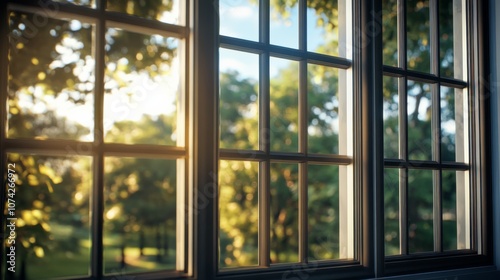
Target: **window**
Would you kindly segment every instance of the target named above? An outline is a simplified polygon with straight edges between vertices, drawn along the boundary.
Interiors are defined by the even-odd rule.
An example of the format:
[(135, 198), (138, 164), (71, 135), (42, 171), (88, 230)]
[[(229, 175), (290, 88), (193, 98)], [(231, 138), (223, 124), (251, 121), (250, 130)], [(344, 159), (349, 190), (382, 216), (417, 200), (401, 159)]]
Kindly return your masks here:
[(326, 5), (312, 1), (282, 5), (277, 2), (261, 3), (246, 1), (235, 5), (230, 1), (220, 1), (220, 38), (219, 61), (220, 112), (219, 215), (219, 264), (221, 269), (252, 266), (271, 266), (280, 264), (329, 260), (351, 260), (355, 259), (354, 240), (356, 235), (354, 231), (353, 148), (353, 121), (352, 47), (352, 10), (350, 1), (331, 1), (332, 12), (321, 12)]
[(479, 103), (477, 90), (474, 86), (475, 73), (469, 67), (475, 63), (473, 53), (477, 45), (471, 44), (468, 24), (472, 24), (470, 11), (477, 9), (474, 2), (455, 0), (451, 1), (383, 1), (384, 50), (383, 57), (384, 70), (383, 85), (384, 171), (385, 250), (389, 268), (393, 261), (452, 255), (476, 254), (485, 249), (479, 240), (483, 230), (475, 218), (484, 215), (473, 199), (481, 195), (481, 181), (475, 181), (482, 175), (471, 166), (481, 166), (481, 159), (477, 157), (478, 143), (471, 137), (481, 133), (474, 124), (478, 117)]
[[(469, 125), (468, 109), (470, 96), (467, 86), (467, 68), (463, 66), (467, 60), (465, 11), (467, 10), (465, 1), (441, 1), (437, 4), (426, 1), (408, 1), (399, 4), (406, 12), (391, 18), (398, 6), (396, 1), (385, 3), (389, 22), (397, 20), (405, 32), (399, 34), (399, 52), (389, 51), (384, 57), (384, 64), (393, 64), (397, 61), (396, 67), (386, 66), (384, 80), (384, 126), (387, 134), (384, 152), (386, 172), (386, 238), (387, 242), (386, 251), (388, 255), (400, 254), (404, 255), (422, 252), (440, 252), (471, 248), (470, 204)], [(393, 47), (397, 36), (393, 36), (387, 44)]]
[(486, 25), (487, 2), (474, 0), (287, 0), (150, 0), (10, 0), (0, 3), (0, 89), (0, 122), (0, 166), (4, 175), (2, 225), (15, 221), (15, 237), (5, 239), (1, 254), (7, 256), (15, 240), (15, 274), (7, 261), (0, 264), (2, 279), (74, 278), (81, 279), (360, 279), (492, 265), (492, 228), (488, 155), (489, 150), (486, 90), (487, 38), (481, 34)]
[[(184, 211), (188, 163), (186, 142), (188, 107), (186, 53), (188, 49), (187, 28), (185, 24), (187, 10), (183, 1), (109, 1), (62, 1), (54, 2), (34, 1), (29, 5), (20, 5), (12, 1), (7, 4), (2, 57), (8, 54), (9, 64), (2, 64), (2, 85), (6, 85), (7, 94), (2, 93), (2, 104), (7, 104), (2, 126), (2, 167), (6, 166), (17, 175), (12, 217), (16, 217), (16, 277), (25, 279), (67, 277), (95, 277), (163, 271), (184, 271), (186, 262), (186, 228)], [(11, 275), (3, 263), (3, 274), (8, 280)]]

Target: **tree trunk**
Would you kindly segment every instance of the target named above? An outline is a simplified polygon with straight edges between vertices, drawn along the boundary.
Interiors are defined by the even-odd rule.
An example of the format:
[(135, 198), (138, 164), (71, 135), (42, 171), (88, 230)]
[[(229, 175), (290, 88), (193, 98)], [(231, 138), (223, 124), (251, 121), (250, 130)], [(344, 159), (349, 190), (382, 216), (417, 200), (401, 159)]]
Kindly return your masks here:
[(123, 243), (121, 246), (121, 256), (120, 267), (121, 269), (125, 269), (126, 268), (125, 255), (125, 246)]
[(140, 252), (140, 255), (141, 257), (145, 255), (144, 254), (145, 240), (144, 233), (141, 229), (139, 239)]
[(168, 247), (169, 249), (168, 240), (168, 225), (169, 224), (165, 223), (165, 228), (163, 238), (163, 246), (165, 259), (168, 259)]
[(157, 262), (161, 262), (162, 261), (161, 250), (161, 239), (160, 230), (160, 226), (159, 226), (157, 227), (156, 228), (156, 241), (157, 255), (156, 260), (157, 258)]

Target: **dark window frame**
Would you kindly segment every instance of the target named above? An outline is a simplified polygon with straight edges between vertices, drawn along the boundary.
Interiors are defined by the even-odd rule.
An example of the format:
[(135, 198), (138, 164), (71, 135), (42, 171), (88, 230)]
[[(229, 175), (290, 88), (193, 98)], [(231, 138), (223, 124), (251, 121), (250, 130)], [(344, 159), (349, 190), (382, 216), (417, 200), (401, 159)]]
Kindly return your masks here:
[[(382, 38), (380, 34), (372, 35), (370, 27), (381, 22), (381, 5), (380, 1), (358, 0), (353, 7), (354, 17), (354, 45), (358, 46), (353, 55), (353, 68), (354, 92), (359, 94), (359, 100), (355, 102), (354, 131), (355, 137), (354, 164), (357, 171), (354, 180), (360, 201), (359, 211), (355, 216), (359, 234), (356, 238), (359, 252), (359, 262), (350, 266), (334, 267), (328, 266), (315, 269), (299, 267), (298, 271), (314, 279), (367, 278), (460, 268), (493, 265), (493, 227), (491, 195), (490, 138), (489, 101), (486, 97), (489, 92), (488, 83), (483, 77), (489, 77), (488, 1), (476, 0), (468, 2), (472, 10), (469, 15), (468, 31), (473, 35), (467, 40), (471, 51), (470, 78), (471, 87), (474, 91), (474, 108), (477, 108), (471, 125), (475, 126), (473, 157), (481, 166), (474, 177), (474, 184), (480, 186), (475, 198), (482, 214), (476, 222), (481, 229), (481, 234), (478, 238), (479, 252), (403, 259), (386, 259), (384, 255), (383, 174), (384, 166), (382, 120), (382, 73), (405, 74), (382, 65)], [(218, 11), (217, 0), (190, 0), (189, 5), (186, 39), (192, 42), (187, 51), (188, 69), (190, 99), (187, 119), (191, 130), (186, 145), (186, 157), (190, 162), (188, 200), (191, 211), (187, 220), (189, 231), (186, 247), (186, 273), (156, 273), (143, 276), (152, 278), (240, 279), (270, 279), (281, 278), (287, 271), (295, 273), (292, 266), (261, 271), (242, 271), (242, 273), (220, 275), (217, 270), (217, 199), (216, 194), (217, 182), (212, 174), (217, 174), (218, 158), (218, 46)], [(0, 166), (4, 169), (6, 151), (12, 147), (58, 150), (57, 143), (34, 147), (20, 141), (8, 141), (3, 127), (0, 131)], [(8, 40), (0, 43), (0, 74), (7, 73), (7, 63)], [(92, 263), (92, 276), (84, 279), (102, 279), (102, 267)], [(8, 14), (7, 5), (14, 0), (0, 3), (0, 15), (3, 22), (7, 22)], [(67, 12), (86, 14), (86, 8), (68, 8)], [(3, 105), (0, 109), (0, 119), (5, 123), (8, 115)], [(7, 80), (4, 74), (0, 78), (0, 88), (7, 89)], [(0, 24), (1, 36), (8, 34), (8, 24)], [(32, 1), (14, 1), (18, 5), (37, 5)], [(203, 208), (198, 208), (201, 198), (209, 200)], [(0, 103), (5, 104), (6, 96), (2, 91)], [(102, 236), (97, 227), (93, 231), (95, 236)], [(93, 254), (102, 250), (102, 244), (98, 245)], [(95, 210), (103, 210), (101, 201)], [(102, 224), (102, 217), (95, 222)], [(102, 186), (102, 178), (96, 182)], [(96, 153), (104, 153), (99, 148)], [(68, 143), (76, 147), (76, 143)]]
[[(189, 10), (191, 2), (186, 2), (180, 13), (186, 13), (179, 16), (187, 22), (176, 25), (137, 17), (132, 15), (106, 10), (107, 0), (95, 0), (95, 8), (47, 0), (26, 0), (12, 1), (8, 0), (0, 3), (0, 35), (2, 39), (0, 45), (0, 88), (4, 89), (0, 94), (0, 103), (7, 104), (8, 96), (8, 54), (10, 45), (9, 16), (10, 12), (29, 13), (46, 19), (77, 19), (93, 25), (94, 37), (91, 44), (95, 64), (94, 69), (95, 85), (94, 94), (93, 141), (70, 140), (54, 138), (43, 140), (24, 138), (7, 138), (7, 106), (0, 107), (0, 117), (2, 124), (0, 131), (0, 166), (4, 171), (7, 167), (7, 152), (22, 153), (45, 156), (87, 156), (92, 158), (92, 183), (89, 207), (90, 215), (89, 241), (91, 242), (89, 275), (71, 279), (113, 279), (121, 276), (119, 272), (104, 273), (104, 247), (103, 243), (105, 199), (104, 194), (104, 164), (105, 157), (124, 157), (144, 159), (184, 160), (182, 178), (188, 186), (190, 164), (188, 139), (192, 133), (190, 129), (184, 129), (184, 147), (149, 144), (129, 144), (109, 142), (104, 141), (104, 108), (106, 56), (106, 29), (117, 28), (127, 31), (150, 35), (157, 34), (167, 37), (171, 37), (185, 41), (179, 46), (180, 66), (179, 70), (185, 74), (180, 76), (179, 84), (183, 106), (178, 114), (186, 124), (189, 120), (191, 92), (187, 89), (190, 82), (189, 50), (190, 42), (188, 25), (190, 18)], [(181, 233), (177, 232), (183, 247), (176, 250), (176, 270), (126, 274), (132, 277), (138, 276), (156, 279), (167, 278), (184, 278), (188, 276), (189, 242), (187, 241), (192, 233), (187, 223), (183, 223)], [(184, 186), (176, 186), (187, 197), (190, 190)], [(38, 23), (33, 19), (33, 28), (38, 28), (37, 24), (44, 26), (46, 23)], [(5, 219), (3, 210), (0, 214), (3, 227)], [(182, 213), (185, 220), (190, 212), (187, 211)], [(0, 266), (7, 273), (5, 261)], [(2, 255), (6, 254), (4, 245), (0, 250)], [(19, 267), (19, 259), (15, 265)], [(100, 213), (103, 215), (96, 215), (92, 213)]]

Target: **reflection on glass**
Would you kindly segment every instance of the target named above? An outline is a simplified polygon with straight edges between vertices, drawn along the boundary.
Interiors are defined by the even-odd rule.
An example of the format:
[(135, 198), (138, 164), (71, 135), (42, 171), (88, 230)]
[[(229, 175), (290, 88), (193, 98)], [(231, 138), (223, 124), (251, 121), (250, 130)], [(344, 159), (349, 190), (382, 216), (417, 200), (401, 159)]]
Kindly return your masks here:
[(158, 1), (131, 0), (107, 0), (106, 10), (111, 11), (125, 13), (148, 19), (152, 19), (171, 24), (180, 24), (180, 13), (179, 0), (168, 0)]
[(455, 96), (453, 88), (441, 87), (441, 153), (441, 159), (444, 161), (455, 161), (455, 138), (456, 134), (455, 109)]
[(230, 161), (220, 160), (219, 181), (219, 249), (220, 255), (219, 264), (221, 268), (258, 265), (258, 187), (257, 183), (258, 173), (258, 162), (240, 161)]
[(180, 40), (156, 35), (145, 35), (117, 29), (108, 29), (106, 33), (106, 64), (104, 110), (105, 141), (132, 144), (155, 144), (183, 146), (184, 125), (178, 125), (178, 113), (182, 112), (179, 102), (180, 82), (179, 58), (176, 50)]
[(307, 95), (309, 108), (308, 113), (308, 150), (310, 153), (339, 154), (339, 112), (340, 108), (339, 99), (339, 71), (345, 71), (334, 68), (311, 64), (308, 64), (308, 91)]
[(104, 273), (140, 272), (175, 269), (176, 257), (176, 160), (148, 159), (105, 157), (104, 192), (105, 203), (103, 240), (104, 246)]
[(271, 163), (271, 167), (270, 194), (271, 192), (270, 213), (271, 217), (270, 222), (270, 244), (271, 250), (270, 255), (271, 263), (286, 263), (298, 261), (298, 166), (294, 164)]
[(344, 4), (346, 0), (337, 0), (321, 2), (308, 0), (307, 3), (307, 43), (308, 51), (335, 56), (339, 56), (339, 29), (344, 27), (345, 23), (339, 21), (339, 4)]
[(442, 215), (443, 223), (442, 227), (443, 241), (443, 250), (457, 250), (457, 202), (456, 171), (443, 170), (442, 173)]
[(90, 7), (95, 7), (95, 0), (53, 0), (54, 2), (67, 3), (73, 4)]
[[(6, 192), (7, 198), (14, 200), (14, 214), (6, 217), (16, 218), (16, 239), (12, 239), (11, 245), (15, 246), (16, 264), (14, 279), (51, 279), (61, 277), (89, 276), (91, 253), (90, 224), (90, 212), (92, 181), (92, 159), (88, 157), (54, 157), (12, 153), (7, 155), (8, 169), (4, 172), (5, 179), (16, 178), (14, 192), (10, 191)], [(13, 177), (7, 174), (17, 174)], [(9, 239), (5, 238), (6, 245)]]
[(398, 83), (398, 78), (384, 76), (383, 79), (383, 109), (384, 131), (384, 158), (399, 158), (399, 106)]
[(465, 112), (467, 111), (465, 97), (462, 89), (455, 89), (441, 86), (441, 157), (443, 161), (451, 161), (466, 162), (467, 154), (465, 153), (467, 144), (464, 141), (467, 130), (465, 129), (466, 123), (466, 119)]
[(428, 252), (434, 250), (433, 219), (433, 170), (411, 169), (408, 172), (408, 233), (409, 253)]
[(270, 10), (270, 43), (276, 45), (292, 48), (298, 48), (298, 6), (296, 2), (295, 3), (276, 1), (271, 1)]
[(258, 100), (258, 75), (259, 71), (258, 62), (258, 55), (220, 48), (220, 72), (219, 76), (220, 88), (219, 110), (220, 116), (220, 148), (245, 149), (250, 149), (257, 150), (259, 146), (259, 134), (258, 119), (259, 115)]
[(431, 123), (432, 115), (431, 86), (428, 84), (411, 81), (408, 81), (408, 100), (407, 104), (408, 120), (408, 156), (410, 160), (433, 160), (433, 157), (432, 153), (433, 147), (432, 121)]
[(11, 12), (9, 17), (10, 31), (10, 54), (8, 89), (8, 138), (31, 138), (42, 139), (51, 138), (93, 141), (94, 113), (93, 109), (94, 73), (94, 59), (92, 55), (92, 25), (75, 20), (68, 21), (46, 18), (46, 24), (40, 27), (35, 27), (32, 22), (39, 17), (30, 13)]
[(298, 62), (282, 59), (272, 57), (270, 61), (270, 72), (271, 76), (270, 91), (270, 128), (271, 150), (285, 152), (297, 152), (298, 148), (298, 104), (299, 66)]
[(465, 15), (464, 11), (466, 11), (465, 0), (439, 0), (439, 32), (440, 60), (440, 76), (462, 79), (466, 79), (465, 72), (463, 69), (462, 55), (466, 48), (463, 35), (463, 31), (465, 22)]
[(309, 260), (312, 261), (318, 260), (339, 259), (339, 166), (315, 165), (308, 165), (308, 238)]
[(406, 26), (407, 36), (407, 63), (408, 69), (429, 73), (430, 71), (430, 21), (429, 0), (408, 0), (406, 3), (407, 28)]
[(259, 1), (245, 0), (240, 0), (236, 1), (232, 0), (219, 0), (220, 29), (219, 31), (220, 35), (255, 41), (259, 41)]
[(400, 254), (400, 227), (399, 220), (400, 216), (399, 201), (399, 169), (391, 168), (384, 168), (384, 206), (385, 246), (385, 256)]
[(383, 49), (383, 64), (391, 66), (398, 66), (398, 23), (397, 10), (398, 12), (397, 0), (382, 0), (382, 15)]

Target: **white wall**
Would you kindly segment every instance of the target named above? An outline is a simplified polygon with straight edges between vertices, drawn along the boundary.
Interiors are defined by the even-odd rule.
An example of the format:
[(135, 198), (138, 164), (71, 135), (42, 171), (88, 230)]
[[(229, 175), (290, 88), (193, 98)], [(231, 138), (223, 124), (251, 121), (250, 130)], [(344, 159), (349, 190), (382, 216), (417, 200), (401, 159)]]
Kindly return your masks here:
[(494, 209), (493, 213), (494, 225), (494, 239), (495, 263), (498, 269), (500, 269), (500, 151), (499, 147), (500, 143), (499, 133), (500, 129), (500, 100), (499, 96), (500, 92), (500, 12), (500, 3), (495, 0), (490, 0), (490, 43), (491, 79), (491, 109), (492, 131), (492, 163), (493, 185), (493, 205)]

